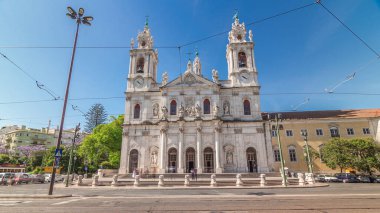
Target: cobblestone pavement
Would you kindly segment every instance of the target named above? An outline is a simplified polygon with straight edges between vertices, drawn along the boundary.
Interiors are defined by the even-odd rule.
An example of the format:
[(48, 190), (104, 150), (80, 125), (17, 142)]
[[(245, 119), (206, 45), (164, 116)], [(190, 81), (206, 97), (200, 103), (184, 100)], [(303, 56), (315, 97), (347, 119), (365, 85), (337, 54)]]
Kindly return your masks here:
[[(104, 187), (90, 188), (56, 187), (53, 194), (73, 194), (74, 197), (53, 199), (33, 199), (29, 198), (21, 199), (0, 199), (0, 212), (114, 212), (253, 212), (344, 212), (380, 212), (380, 184), (332, 184), (328, 187), (310, 188), (264, 189), (221, 189), (215, 188), (163, 190), (133, 189)], [(0, 194), (47, 194), (49, 184), (34, 184), (32, 185), (23, 185), (12, 187), (0, 186)]]

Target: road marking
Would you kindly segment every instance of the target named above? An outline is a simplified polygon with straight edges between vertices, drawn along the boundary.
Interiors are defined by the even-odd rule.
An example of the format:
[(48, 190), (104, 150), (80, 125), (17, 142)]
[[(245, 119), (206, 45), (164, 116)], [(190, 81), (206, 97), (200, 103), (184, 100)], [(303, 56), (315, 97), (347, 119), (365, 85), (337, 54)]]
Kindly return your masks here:
[(0, 201), (0, 206), (14, 206), (20, 204), (26, 203), (30, 203), (33, 201), (26, 201), (10, 200), (4, 200)]
[(53, 205), (60, 205), (67, 204), (73, 202), (75, 202), (87, 199), (89, 198), (80, 198), (78, 199), (73, 199), (69, 200), (56, 203), (50, 204)]

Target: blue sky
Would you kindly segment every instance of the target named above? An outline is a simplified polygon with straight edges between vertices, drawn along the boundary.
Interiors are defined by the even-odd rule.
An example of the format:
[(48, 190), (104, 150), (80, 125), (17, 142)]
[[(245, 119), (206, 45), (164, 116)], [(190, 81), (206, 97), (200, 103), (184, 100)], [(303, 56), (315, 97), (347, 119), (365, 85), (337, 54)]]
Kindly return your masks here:
[[(81, 25), (78, 46), (129, 47), (130, 39), (136, 37), (139, 30), (143, 29), (145, 16), (149, 15), (149, 25), (157, 47), (182, 45), (230, 29), (235, 8), (239, 11), (239, 20), (249, 23), (314, 2), (313, 0), (256, 0), (244, 1), (170, 0), (154, 1), (100, 0), (62, 1), (40, 0), (0, 0), (0, 51), (35, 78), (63, 98), (70, 62), (71, 48), (8, 48), (12, 47), (72, 47), (74, 38), (75, 23), (65, 15), (67, 5), (77, 9), (81, 7), (85, 8), (85, 14), (95, 17), (91, 27)], [(376, 59), (376, 55), (367, 48), (319, 5), (314, 5), (304, 9), (246, 27), (253, 30), (255, 45), (255, 55), (261, 89), (261, 111), (289, 111), (309, 97), (310, 102), (299, 107), (298, 111), (313, 110), (376, 108), (380, 105), (379, 95), (349, 95), (324, 93), (324, 88), (332, 88), (351, 74), (357, 71), (353, 79), (336, 88), (335, 93), (380, 93), (380, 60)], [(47, 126), (50, 118), (53, 127), (59, 124), (63, 101), (50, 101), (27, 103), (8, 103), (18, 101), (41, 100), (53, 99), (47, 93), (39, 89), (32, 80), (5, 59), (0, 56), (0, 120), (0, 126), (15, 124), (40, 128)], [(70, 98), (122, 97), (126, 87), (126, 78), (128, 74), (129, 56), (129, 48), (99, 48), (85, 49), (81, 48), (77, 50), (70, 91)], [(227, 33), (213, 38), (181, 48), (181, 70), (179, 70), (179, 56), (177, 48), (159, 48), (158, 80), (161, 81), (161, 72), (168, 71), (170, 81), (184, 70), (188, 57), (187, 53), (199, 50), (204, 75), (210, 79), (212, 68), (218, 69), (221, 79), (227, 79), (227, 65), (225, 57), (225, 49), (228, 41)], [(322, 0), (323, 4), (335, 14), (376, 51), (380, 51), (380, 2), (376, 0), (359, 1), (355, 0)], [(71, 110), (71, 104), (78, 106), (82, 111), (87, 111), (92, 104), (102, 102), (109, 114), (124, 114), (124, 99), (120, 98), (103, 99), (71, 100), (68, 105), (65, 124), (65, 128), (73, 127), (78, 122), (84, 123), (84, 119), (79, 112)], [(290, 95), (278, 93), (304, 93), (307, 92), (322, 94), (306, 94)]]

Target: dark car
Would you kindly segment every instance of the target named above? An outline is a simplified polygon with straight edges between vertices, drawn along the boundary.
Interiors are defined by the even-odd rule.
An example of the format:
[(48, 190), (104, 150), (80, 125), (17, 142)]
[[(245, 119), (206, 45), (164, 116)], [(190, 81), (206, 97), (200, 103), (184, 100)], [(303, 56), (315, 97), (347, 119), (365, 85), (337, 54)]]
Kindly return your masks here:
[(35, 183), (45, 183), (45, 176), (42, 174), (35, 174), (37, 175), (32, 175), (32, 182)]
[(336, 176), (336, 177), (339, 182), (348, 183), (357, 183), (361, 181), (356, 177), (356, 175), (349, 173), (338, 173), (334, 175)]

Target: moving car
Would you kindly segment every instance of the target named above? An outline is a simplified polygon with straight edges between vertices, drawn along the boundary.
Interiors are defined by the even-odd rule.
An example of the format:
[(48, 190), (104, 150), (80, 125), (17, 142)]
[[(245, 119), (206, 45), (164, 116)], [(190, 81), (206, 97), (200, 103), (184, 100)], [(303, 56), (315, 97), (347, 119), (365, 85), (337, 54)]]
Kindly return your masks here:
[(316, 176), (315, 180), (321, 182), (339, 182), (339, 181), (336, 176), (325, 174), (320, 174)]
[(17, 173), (15, 174), (15, 178), (14, 180), (16, 184), (26, 183), (27, 184), (32, 181), (31, 175), (30, 177), (29, 174), (23, 173)]

